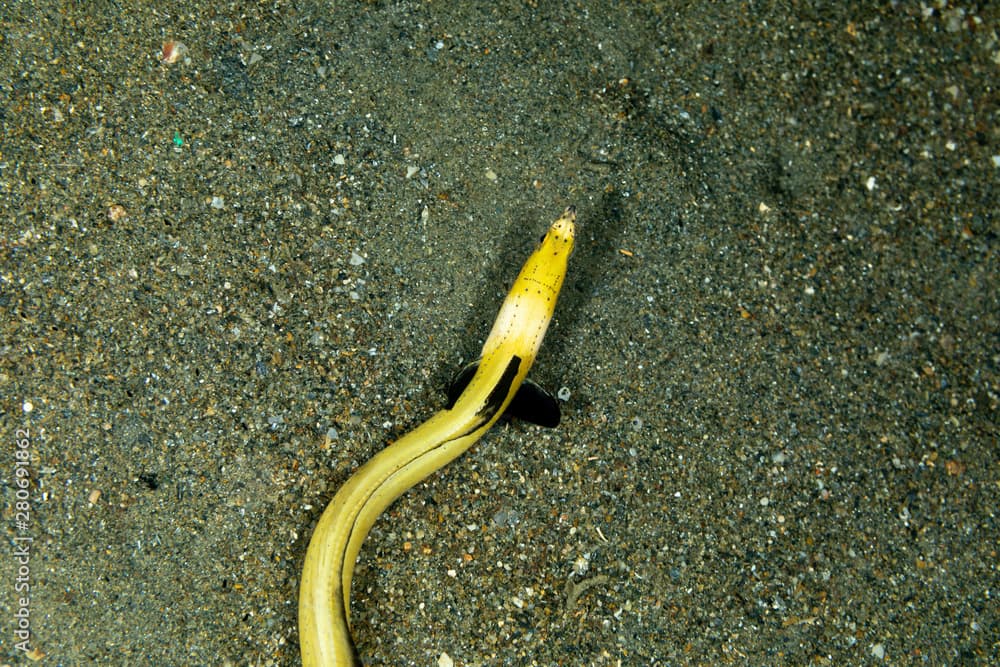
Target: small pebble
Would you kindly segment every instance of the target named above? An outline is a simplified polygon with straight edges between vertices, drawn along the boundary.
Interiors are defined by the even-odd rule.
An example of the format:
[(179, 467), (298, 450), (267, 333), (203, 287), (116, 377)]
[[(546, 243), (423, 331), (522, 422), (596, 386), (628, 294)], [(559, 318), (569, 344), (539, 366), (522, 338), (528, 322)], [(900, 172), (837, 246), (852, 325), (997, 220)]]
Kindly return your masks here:
[(117, 222), (126, 217), (127, 213), (126, 209), (122, 206), (118, 204), (113, 204), (108, 208), (107, 215), (108, 220), (112, 222)]
[(173, 64), (185, 56), (188, 49), (184, 43), (177, 41), (170, 40), (163, 43), (160, 58), (161, 62), (165, 64)]

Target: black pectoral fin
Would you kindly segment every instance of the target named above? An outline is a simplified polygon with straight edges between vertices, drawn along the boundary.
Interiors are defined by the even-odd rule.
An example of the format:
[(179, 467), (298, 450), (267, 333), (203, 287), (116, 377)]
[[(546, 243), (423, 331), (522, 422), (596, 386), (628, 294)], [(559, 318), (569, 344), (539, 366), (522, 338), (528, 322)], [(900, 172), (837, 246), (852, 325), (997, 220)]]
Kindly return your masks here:
[(451, 409), (455, 404), (462, 393), (471, 381), (479, 367), (479, 359), (468, 364), (456, 373), (448, 389), (448, 394), (447, 409)]
[(556, 398), (551, 395), (538, 385), (530, 380), (525, 380), (520, 387), (505, 411), (505, 416), (513, 417), (548, 428), (553, 428), (559, 425), (561, 416), (560, 408)]
[[(511, 417), (548, 428), (559, 426), (561, 415), (558, 401), (541, 387), (530, 380), (525, 380), (516, 393), (504, 413), (504, 417)], [(488, 398), (482, 414), (486, 414), (498, 407), (506, 397), (510, 385), (520, 365), (520, 358), (515, 356), (511, 360), (501, 379)], [(448, 389), (447, 408), (451, 410), (478, 370), (480, 361), (477, 360), (468, 364), (456, 373)]]

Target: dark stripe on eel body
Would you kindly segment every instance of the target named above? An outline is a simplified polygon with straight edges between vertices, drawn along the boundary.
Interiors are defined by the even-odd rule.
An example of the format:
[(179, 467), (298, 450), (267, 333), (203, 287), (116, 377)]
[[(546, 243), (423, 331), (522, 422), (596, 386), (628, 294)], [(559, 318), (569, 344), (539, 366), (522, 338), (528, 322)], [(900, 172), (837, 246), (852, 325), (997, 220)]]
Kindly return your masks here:
[[(513, 354), (503, 374), (486, 399), (482, 408), (477, 412), (475, 421), (467, 431), (459, 435), (437, 444), (433, 449), (438, 448), (457, 439), (471, 434), (481, 428), (491, 420), (501, 408), (509, 393), (513, 382), (520, 368), (521, 358)], [(414, 456), (402, 463), (398, 462), (388, 476), (373, 487), (368, 490), (358, 508), (364, 508), (377, 490), (381, 488), (392, 475), (422, 456), (425, 452)], [(357, 522), (361, 512), (357, 512), (352, 520), (352, 524), (348, 539), (344, 543), (340, 559), (342, 568), (346, 566), (346, 551), (350, 542), (350, 537), (357, 531)], [(346, 612), (346, 604), (342, 590), (337, 597)], [(342, 585), (337, 588), (342, 589)]]
[[(521, 357), (513, 355), (501, 377), (483, 403), (483, 407), (476, 413), (476, 418), (467, 430), (457, 435), (448, 442), (471, 435), (489, 422), (501, 408), (509, 392), (514, 379), (518, 373), (521, 362)], [(440, 446), (446, 444), (442, 442)]]
[[(347, 615), (346, 603), (342, 585), (338, 583), (335, 587), (334, 594), (335, 599), (343, 618), (346, 619)], [(348, 634), (350, 638), (350, 648), (353, 658), (357, 665), (362, 665), (357, 647), (354, 642), (353, 634), (348, 625)], [(340, 576), (337, 580), (340, 581)]]
[(521, 358), (513, 354), (503, 374), (486, 399), (483, 406), (476, 415), (487, 420), (491, 419), (502, 407), (510, 392), (511, 386), (518, 373), (521, 362)]

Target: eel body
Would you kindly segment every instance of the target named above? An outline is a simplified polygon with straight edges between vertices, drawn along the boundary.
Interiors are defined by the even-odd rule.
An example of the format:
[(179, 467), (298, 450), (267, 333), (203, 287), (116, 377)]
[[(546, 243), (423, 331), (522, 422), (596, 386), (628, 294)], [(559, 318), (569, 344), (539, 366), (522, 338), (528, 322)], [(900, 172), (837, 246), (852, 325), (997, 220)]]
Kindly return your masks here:
[[(502, 305), (477, 362), (466, 367), (453, 387), (450, 405), (373, 456), (340, 487), (318, 521), (306, 553), (299, 590), (299, 637), (303, 667), (360, 667), (361, 663), (350, 631), (350, 590), (357, 555), (376, 518), (400, 495), (466, 451), (509, 409), (525, 413), (533, 400), (550, 400), (558, 421), (558, 405), (533, 384), (524, 382), (552, 317), (574, 242), (576, 213), (570, 206), (550, 227), (521, 270)], [(554, 425), (550, 416), (531, 420)]]

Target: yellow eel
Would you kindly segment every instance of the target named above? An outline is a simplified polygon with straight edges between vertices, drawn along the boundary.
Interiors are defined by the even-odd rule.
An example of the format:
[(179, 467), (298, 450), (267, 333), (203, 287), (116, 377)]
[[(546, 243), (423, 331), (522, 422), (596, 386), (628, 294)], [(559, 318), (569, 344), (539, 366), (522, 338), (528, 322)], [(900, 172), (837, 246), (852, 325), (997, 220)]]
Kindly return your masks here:
[[(521, 389), (517, 404), (532, 385), (524, 382), (551, 319), (566, 272), (574, 240), (576, 211), (571, 205), (553, 223), (523, 267), (503, 303), (477, 362), (464, 371), (467, 383), (448, 408), (441, 411), (372, 457), (342, 485), (323, 513), (313, 533), (304, 562), (299, 593), (299, 637), (303, 667), (358, 667), (362, 666), (350, 630), (350, 591), (355, 563), (362, 544), (378, 516), (400, 495), (466, 451), (503, 415)], [(558, 408), (549, 396), (557, 415), (545, 425), (558, 424)]]

